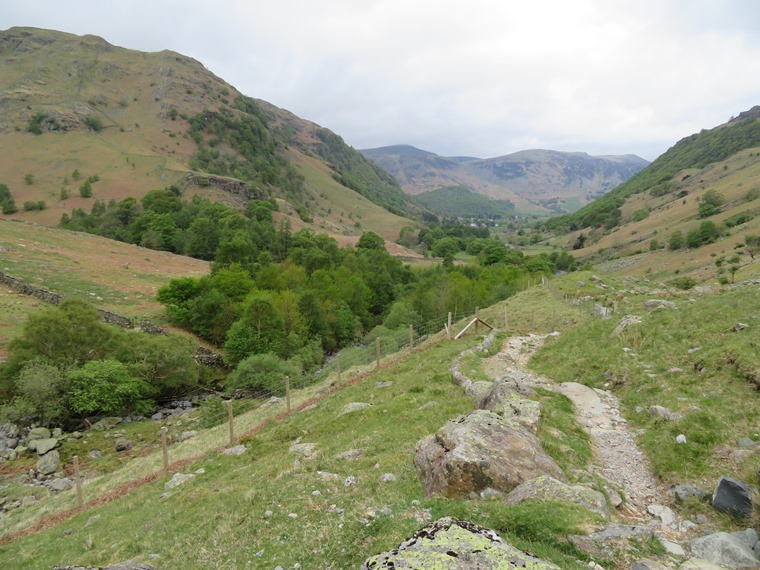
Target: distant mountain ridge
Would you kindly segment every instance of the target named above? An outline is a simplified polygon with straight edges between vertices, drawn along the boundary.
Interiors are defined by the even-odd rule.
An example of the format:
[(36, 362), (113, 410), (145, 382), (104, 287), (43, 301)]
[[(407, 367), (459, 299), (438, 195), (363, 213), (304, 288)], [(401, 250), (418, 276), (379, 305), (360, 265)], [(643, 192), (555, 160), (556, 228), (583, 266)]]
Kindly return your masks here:
[(394, 145), (373, 149), (363, 149), (359, 151), (394, 176), (406, 192), (413, 195), (453, 186), (465, 186), (475, 192), (494, 199), (509, 200), (514, 203), (518, 211), (540, 211), (557, 213), (573, 211), (607, 192), (632, 176), (647, 165), (648, 161), (634, 155), (620, 155), (592, 156), (582, 152), (566, 152), (538, 149), (526, 150), (499, 157), (484, 159), (473, 157), (446, 157), (408, 145)]

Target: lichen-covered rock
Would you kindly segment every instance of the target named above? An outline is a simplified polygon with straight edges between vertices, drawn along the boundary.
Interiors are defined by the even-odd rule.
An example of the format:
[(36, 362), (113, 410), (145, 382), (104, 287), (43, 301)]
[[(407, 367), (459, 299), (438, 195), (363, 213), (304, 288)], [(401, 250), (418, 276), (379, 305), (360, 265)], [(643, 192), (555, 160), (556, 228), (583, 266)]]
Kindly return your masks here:
[(56, 447), (59, 443), (58, 439), (54, 438), (44, 438), (40, 439), (29, 440), (28, 449), (32, 451), (36, 451), (39, 456), (43, 455), (47, 453)]
[(514, 421), (485, 410), (477, 410), (446, 423), (435, 435), (427, 436), (417, 444), (414, 463), (427, 496), (441, 494), (454, 498), (466, 497), (489, 488), (497, 491), (508, 492), (524, 481), (548, 474), (558, 480), (567, 480), (559, 467), (541, 448), (538, 438)]
[(635, 315), (625, 315), (619, 322), (615, 328), (610, 335), (610, 339), (618, 336), (626, 329), (630, 326), (636, 324), (640, 324), (642, 321), (642, 317)]
[(48, 428), (42, 427), (38, 427), (30, 430), (29, 435), (28, 433), (27, 440), (30, 442), (34, 440), (45, 439), (51, 438), (51, 432)]
[(568, 539), (578, 548), (596, 558), (618, 559), (621, 552), (630, 552), (640, 547), (640, 543), (649, 539), (653, 536), (653, 529), (646, 527), (633, 525), (609, 524), (604, 528), (589, 535), (569, 535)]
[(537, 558), (530, 554), (523, 552), (504, 542), (494, 531), (466, 522), (447, 517), (439, 520), (419, 531), (392, 551), (371, 557), (361, 566), (361, 570), (379, 570), (383, 569), (406, 570), (432, 569), (449, 570), (510, 570), (514, 569), (535, 570), (559, 570), (558, 566)]
[(525, 399), (504, 380), (496, 380), (491, 386), (489, 390), (474, 400), (474, 408), (492, 411), (503, 417), (512, 418), (536, 434), (540, 423), (541, 405), (538, 401)]
[(363, 402), (352, 402), (345, 405), (339, 412), (337, 417), (363, 410), (368, 408), (372, 406), (372, 404)]
[(52, 450), (44, 455), (37, 461), (36, 468), (37, 472), (47, 475), (54, 473), (60, 465), (60, 456), (58, 450)]
[(541, 476), (522, 483), (508, 494), (505, 504), (514, 505), (527, 500), (556, 500), (575, 504), (599, 515), (605, 519), (609, 519), (609, 510), (604, 494), (582, 485), (570, 485), (548, 476)]

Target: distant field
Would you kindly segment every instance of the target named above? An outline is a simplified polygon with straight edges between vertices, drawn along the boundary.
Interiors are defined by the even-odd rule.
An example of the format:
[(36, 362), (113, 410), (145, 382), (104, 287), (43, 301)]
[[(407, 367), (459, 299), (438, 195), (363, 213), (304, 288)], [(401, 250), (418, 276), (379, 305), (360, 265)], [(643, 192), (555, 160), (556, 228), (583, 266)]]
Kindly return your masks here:
[[(160, 318), (163, 309), (155, 299), (156, 290), (174, 278), (184, 276), (198, 277), (208, 272), (209, 266), (207, 262), (163, 252), (155, 251), (82, 233), (67, 231), (24, 222), (0, 220), (0, 246), (10, 251), (0, 251), (0, 270), (24, 281), (69, 296), (86, 298), (97, 307), (133, 317)], [(7, 287), (1, 287), (0, 303), (0, 315), (0, 345), (17, 330), (26, 310), (43, 304), (30, 298), (7, 292)]]

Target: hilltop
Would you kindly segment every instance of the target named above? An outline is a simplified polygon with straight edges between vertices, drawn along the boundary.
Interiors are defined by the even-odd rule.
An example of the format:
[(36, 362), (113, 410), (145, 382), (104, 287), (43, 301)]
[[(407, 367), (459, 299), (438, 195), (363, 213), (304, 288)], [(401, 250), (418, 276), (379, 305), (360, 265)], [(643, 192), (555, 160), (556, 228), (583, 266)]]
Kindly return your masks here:
[(533, 213), (554, 214), (573, 211), (592, 201), (626, 180), (647, 165), (647, 161), (634, 155), (594, 157), (582, 152), (562, 152), (550, 150), (526, 150), (503, 156), (485, 159), (469, 157), (445, 157), (407, 145), (396, 145), (373, 149), (364, 149), (360, 151), (394, 176), (406, 192), (413, 195), (437, 190), (444, 187), (463, 186), (492, 199), (512, 201), (518, 213)]
[[(0, 33), (0, 143), (5, 150), (0, 158), (0, 183), (8, 185), (18, 211), (4, 215), (54, 226), (63, 214), (80, 207), (89, 212), (96, 200), (138, 199), (154, 188), (176, 187), (187, 199), (197, 194), (243, 208), (250, 198), (280, 200), (283, 214), (295, 228), (308, 226), (333, 235), (359, 236), (366, 228), (394, 240), (415, 210), (394, 180), (345, 144), (338, 135), (265, 102), (244, 95), (193, 59), (171, 51), (146, 53), (114, 46), (101, 38), (30, 28), (13, 28)], [(91, 187), (84, 197), (79, 194), (86, 181)]]

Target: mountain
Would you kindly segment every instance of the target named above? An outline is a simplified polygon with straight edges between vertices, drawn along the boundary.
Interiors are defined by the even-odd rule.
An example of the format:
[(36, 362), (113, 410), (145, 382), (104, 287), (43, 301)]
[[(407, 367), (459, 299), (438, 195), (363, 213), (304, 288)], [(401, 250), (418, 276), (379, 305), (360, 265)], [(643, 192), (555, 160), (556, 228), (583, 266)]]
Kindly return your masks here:
[(593, 157), (585, 153), (573, 153), (548, 150), (527, 150), (500, 157), (485, 159), (469, 157), (445, 157), (407, 145), (395, 145), (373, 149), (365, 149), (360, 151), (395, 177), (406, 192), (414, 195), (452, 186), (465, 186), (478, 193), (495, 199), (510, 200), (520, 212), (549, 212), (560, 213), (573, 211), (615, 187), (646, 166), (649, 162), (634, 155)]
[[(91, 209), (96, 200), (139, 198), (152, 189), (173, 187), (187, 197), (198, 194), (229, 204), (244, 205), (251, 198), (279, 200), (281, 216), (289, 219), (295, 230), (306, 225), (336, 235), (357, 235), (369, 228), (394, 240), (415, 208), (394, 180), (342, 141), (339, 136), (263, 101), (247, 97), (193, 59), (171, 51), (147, 53), (114, 46), (96, 35), (80, 36), (32, 28), (13, 28), (0, 32), (0, 143), (4, 151), (0, 157), (0, 184), (6, 184), (18, 209), (12, 216), (50, 225), (75, 208)], [(88, 182), (92, 196), (80, 197), (80, 187)]]

